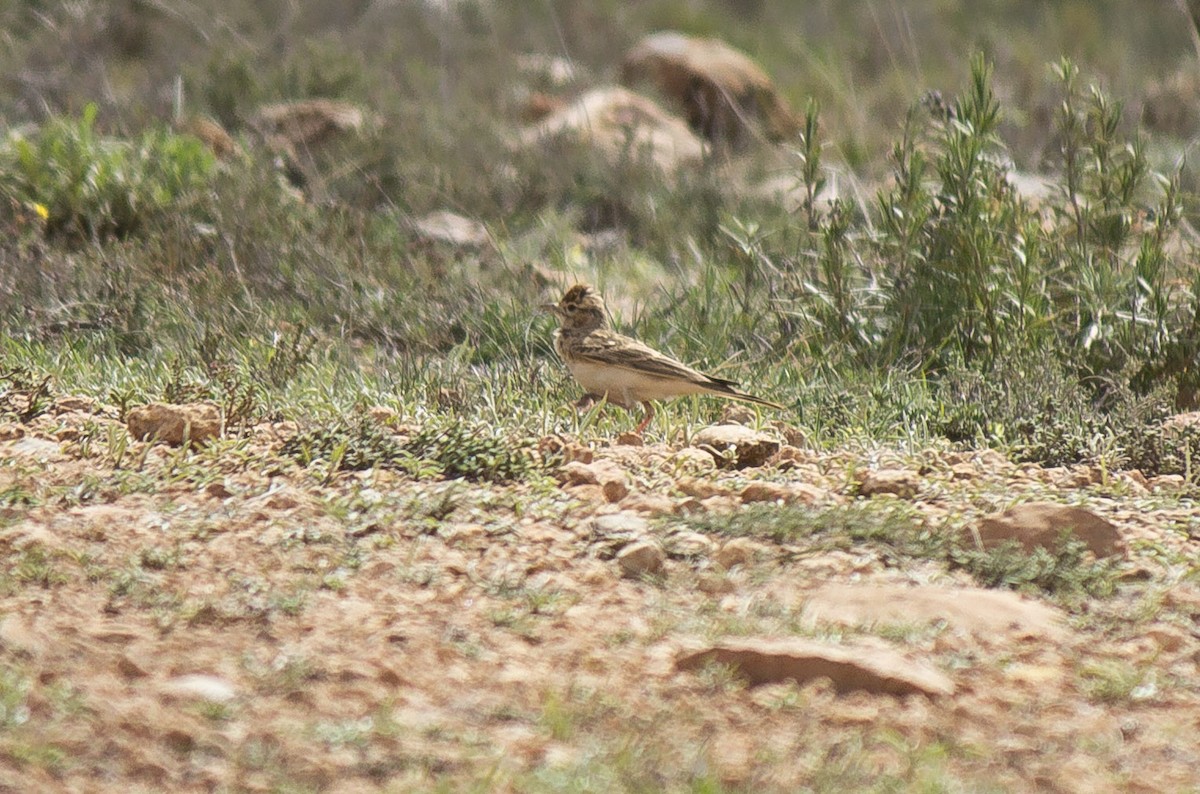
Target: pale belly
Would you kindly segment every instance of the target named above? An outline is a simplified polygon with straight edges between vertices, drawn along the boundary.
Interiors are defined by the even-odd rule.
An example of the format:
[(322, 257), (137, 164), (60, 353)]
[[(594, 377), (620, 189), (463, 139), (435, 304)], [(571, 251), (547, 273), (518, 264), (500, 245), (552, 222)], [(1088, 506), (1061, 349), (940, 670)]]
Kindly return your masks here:
[(668, 380), (639, 373), (635, 371), (597, 365), (585, 362), (568, 363), (570, 372), (589, 394), (605, 395), (610, 402), (627, 405), (650, 400), (658, 400), (691, 394), (703, 393), (709, 391), (700, 385), (679, 380)]

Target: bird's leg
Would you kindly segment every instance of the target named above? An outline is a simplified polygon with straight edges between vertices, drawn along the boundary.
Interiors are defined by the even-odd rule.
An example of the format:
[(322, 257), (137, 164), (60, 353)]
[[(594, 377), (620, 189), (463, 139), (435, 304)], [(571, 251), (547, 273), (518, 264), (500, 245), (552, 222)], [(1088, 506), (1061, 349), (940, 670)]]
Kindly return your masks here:
[(651, 422), (655, 415), (655, 409), (650, 401), (643, 401), (641, 404), (645, 410), (645, 416), (634, 432), (639, 435), (643, 433)]

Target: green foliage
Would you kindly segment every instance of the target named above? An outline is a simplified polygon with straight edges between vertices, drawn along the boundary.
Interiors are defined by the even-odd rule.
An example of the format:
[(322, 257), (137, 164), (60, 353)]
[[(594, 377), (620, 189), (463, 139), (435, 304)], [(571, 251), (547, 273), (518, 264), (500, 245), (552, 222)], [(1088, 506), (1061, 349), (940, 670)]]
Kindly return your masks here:
[(0, 354), (0, 418), (10, 417), (22, 422), (27, 422), (48, 410), (51, 404), (52, 394), (52, 377), (39, 373), (26, 362), (16, 360), (12, 357)]
[(750, 504), (730, 514), (699, 513), (682, 522), (691, 529), (703, 533), (764, 538), (779, 543), (800, 543), (815, 549), (846, 549), (858, 546), (876, 547), (890, 559), (940, 557), (942, 542), (925, 524), (919, 513), (909, 504), (896, 501), (857, 501), (846, 505), (819, 508), (801, 507), (782, 507), (770, 504)]
[(1053, 551), (1040, 547), (1028, 554), (1014, 541), (1010, 541), (994, 549), (986, 550), (964, 547), (951, 548), (948, 559), (952, 566), (968, 571), (982, 586), (1020, 590), (1037, 590), (1056, 596), (1088, 596), (1101, 598), (1113, 595), (1116, 588), (1117, 563), (1110, 559), (1096, 560), (1092, 558), (1085, 543), (1064, 532)]
[(89, 104), (78, 119), (62, 117), (52, 119), (30, 138), (12, 133), (0, 146), (0, 191), (44, 217), (46, 235), (92, 240), (124, 236), (142, 227), (150, 216), (174, 209), (205, 185), (216, 161), (199, 140), (158, 130), (149, 131), (134, 141), (102, 136), (95, 131), (97, 107)]
[(499, 482), (523, 479), (536, 470), (531, 441), (511, 438), (492, 426), (455, 417), (429, 419), (405, 444), (406, 449), (419, 459), (436, 463), (444, 477)]
[(1193, 460), (1200, 460), (1200, 433), (1193, 427), (1164, 428), (1164, 420), (1175, 412), (1167, 386), (1161, 386), (1146, 396), (1137, 393), (1118, 377), (1094, 385), (1084, 380), (1079, 368), (1070, 366), (1071, 355), (1059, 352), (1034, 350), (1001, 357), (989, 367), (960, 365), (950, 368), (934, 385), (933, 403), (942, 407), (933, 429), (953, 440), (978, 443), (1005, 448), (1015, 459), (1055, 466), (1082, 463), (1102, 463), (1111, 468), (1136, 468), (1147, 474), (1193, 474)]
[(508, 437), (490, 426), (456, 417), (431, 416), (412, 436), (396, 435), (369, 417), (361, 417), (307, 430), (284, 442), (281, 453), (307, 466), (317, 460), (325, 461), (331, 470), (356, 471), (372, 468), (398, 469), (419, 476), (441, 476), (446, 478), (501, 482), (523, 479), (535, 472), (536, 466), (530, 443)]
[(730, 514), (698, 514), (676, 522), (703, 533), (761, 538), (791, 547), (791, 553), (799, 555), (831, 550), (870, 549), (890, 565), (903, 566), (913, 560), (937, 561), (968, 572), (984, 587), (1031, 590), (1067, 598), (1082, 596), (1107, 597), (1115, 593), (1117, 565), (1113, 560), (1093, 560), (1084, 543), (1065, 535), (1054, 552), (1038, 549), (1029, 554), (1012, 544), (984, 552), (962, 541), (952, 528), (930, 526), (916, 509), (904, 502), (865, 500), (832, 507), (781, 506), (769, 504), (750, 504)]

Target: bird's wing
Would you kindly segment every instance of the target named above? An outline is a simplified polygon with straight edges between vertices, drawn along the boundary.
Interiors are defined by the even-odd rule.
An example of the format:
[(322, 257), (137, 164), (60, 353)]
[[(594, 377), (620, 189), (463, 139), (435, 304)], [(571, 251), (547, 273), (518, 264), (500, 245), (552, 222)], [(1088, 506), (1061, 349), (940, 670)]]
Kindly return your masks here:
[(578, 358), (595, 364), (616, 366), (663, 379), (683, 380), (703, 386), (719, 388), (737, 386), (734, 382), (711, 377), (628, 337), (613, 333), (592, 333), (575, 345), (574, 353)]

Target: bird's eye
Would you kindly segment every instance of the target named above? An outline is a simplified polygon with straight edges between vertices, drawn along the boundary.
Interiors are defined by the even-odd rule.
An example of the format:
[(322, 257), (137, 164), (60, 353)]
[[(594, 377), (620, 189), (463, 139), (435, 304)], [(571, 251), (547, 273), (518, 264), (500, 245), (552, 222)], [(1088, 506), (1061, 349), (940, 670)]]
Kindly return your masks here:
[(569, 313), (574, 313), (578, 308), (576, 304), (570, 303), (565, 306), (565, 310)]

